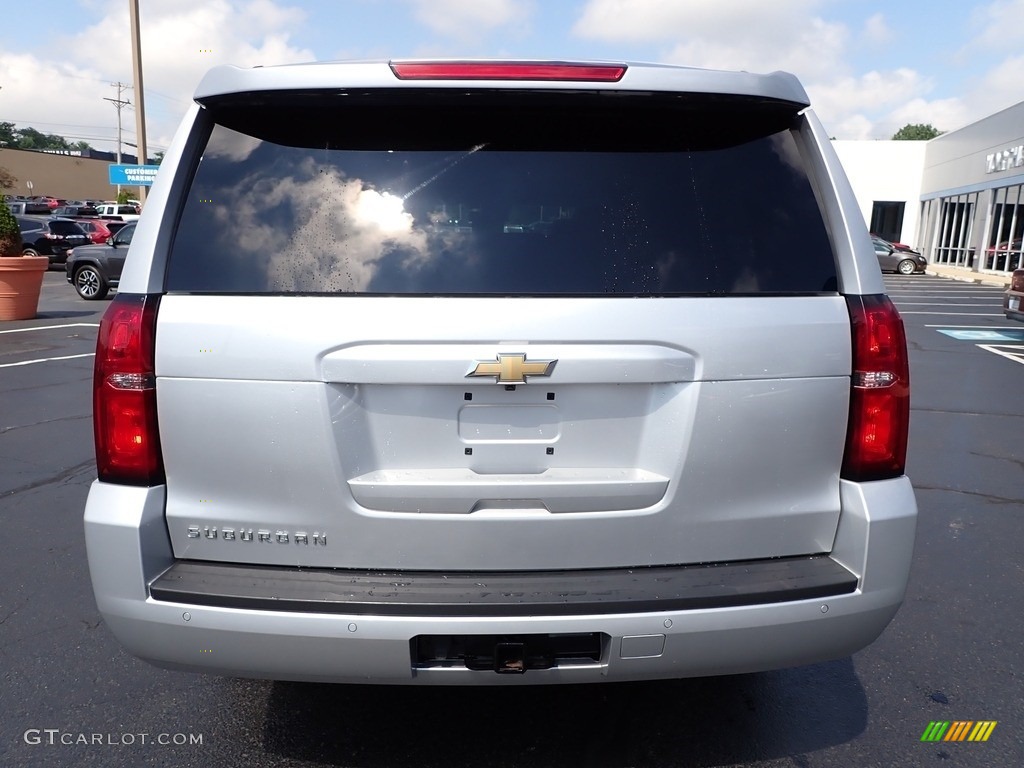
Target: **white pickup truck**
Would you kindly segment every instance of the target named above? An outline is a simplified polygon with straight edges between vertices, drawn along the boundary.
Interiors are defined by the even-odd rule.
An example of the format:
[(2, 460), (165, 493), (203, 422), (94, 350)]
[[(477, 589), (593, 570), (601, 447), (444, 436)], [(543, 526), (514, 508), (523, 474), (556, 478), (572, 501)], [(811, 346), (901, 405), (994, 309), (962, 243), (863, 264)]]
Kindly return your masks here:
[(139, 220), (141, 212), (137, 205), (128, 204), (120, 204), (106, 203), (95, 206), (98, 212), (99, 218), (125, 222)]

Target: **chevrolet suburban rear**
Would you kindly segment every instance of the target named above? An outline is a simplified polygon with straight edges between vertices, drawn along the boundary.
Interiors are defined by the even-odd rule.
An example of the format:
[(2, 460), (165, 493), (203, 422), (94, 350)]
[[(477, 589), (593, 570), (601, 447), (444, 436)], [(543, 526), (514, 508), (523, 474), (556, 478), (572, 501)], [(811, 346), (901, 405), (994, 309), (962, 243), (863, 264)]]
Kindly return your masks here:
[(572, 683), (672, 678), (765, 670), (847, 656), (875, 640), (903, 600), (914, 540), (916, 499), (904, 471), (909, 417), (909, 376), (902, 322), (886, 295), (867, 229), (828, 138), (795, 77), (618, 63), (451, 61), (386, 61), (213, 69), (203, 80), (154, 184), (98, 341), (94, 389), (97, 471), (84, 516), (94, 594), (107, 625), (129, 651), (161, 667), (272, 679), (410, 684)]

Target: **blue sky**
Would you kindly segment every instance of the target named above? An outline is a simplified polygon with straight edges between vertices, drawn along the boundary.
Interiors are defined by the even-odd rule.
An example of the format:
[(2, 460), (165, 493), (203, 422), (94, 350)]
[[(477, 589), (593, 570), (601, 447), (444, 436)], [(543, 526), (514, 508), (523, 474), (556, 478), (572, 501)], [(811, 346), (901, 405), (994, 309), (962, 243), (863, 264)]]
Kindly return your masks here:
[[(225, 62), (242, 66), (351, 58), (478, 56), (649, 61), (752, 71), (789, 70), (801, 78), (830, 135), (843, 139), (888, 139), (902, 124), (924, 122), (948, 131), (1024, 100), (1024, 0), (928, 0), (552, 0), (140, 0), (147, 128), (151, 150), (166, 147), (200, 77), (211, 66)], [(116, 128), (113, 82), (132, 82), (127, 0), (51, 0), (44, 11), (32, 2), (5, 2), (0, 38), (0, 119), (112, 149)], [(123, 112), (125, 140), (134, 143), (134, 113)]]

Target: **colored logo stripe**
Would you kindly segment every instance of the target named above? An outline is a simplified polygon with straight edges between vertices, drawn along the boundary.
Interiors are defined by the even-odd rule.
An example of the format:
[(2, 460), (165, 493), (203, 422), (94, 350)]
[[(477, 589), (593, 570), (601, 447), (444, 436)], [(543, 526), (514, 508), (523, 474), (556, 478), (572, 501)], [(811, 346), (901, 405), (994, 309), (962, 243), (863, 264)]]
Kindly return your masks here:
[(998, 721), (979, 721), (968, 738), (969, 741), (987, 741), (995, 727)]
[(920, 738), (922, 742), (954, 741), (958, 742), (967, 741), (988, 741), (998, 721), (931, 721)]
[(964, 741), (969, 730), (973, 725), (973, 721), (954, 721), (951, 726), (950, 729), (945, 738), (944, 741)]

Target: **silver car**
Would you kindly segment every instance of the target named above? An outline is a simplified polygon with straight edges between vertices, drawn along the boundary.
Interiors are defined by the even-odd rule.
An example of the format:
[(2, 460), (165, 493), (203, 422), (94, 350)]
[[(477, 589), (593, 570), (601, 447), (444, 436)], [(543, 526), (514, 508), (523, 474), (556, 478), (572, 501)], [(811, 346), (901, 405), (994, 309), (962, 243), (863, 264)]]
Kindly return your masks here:
[(153, 187), (97, 344), (94, 403), (98, 476), (88, 495), (85, 529), (93, 588), (106, 624), (130, 652), (161, 667), (272, 679), (399, 684), (575, 683), (673, 678), (766, 670), (846, 656), (871, 643), (893, 618), (904, 596), (915, 534), (916, 498), (904, 471), (909, 414), (909, 375), (902, 321), (887, 297), (868, 233), (831, 144), (796, 78), (629, 63), (383, 61), (213, 70), (202, 81)]

